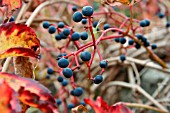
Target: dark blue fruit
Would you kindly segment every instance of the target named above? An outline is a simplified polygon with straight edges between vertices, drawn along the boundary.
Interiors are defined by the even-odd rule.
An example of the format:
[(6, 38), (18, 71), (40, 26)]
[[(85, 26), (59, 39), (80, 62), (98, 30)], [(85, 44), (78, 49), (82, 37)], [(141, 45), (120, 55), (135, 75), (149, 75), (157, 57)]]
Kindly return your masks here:
[(62, 82), (63, 81), (63, 77), (61, 76), (60, 76), (57, 78), (58, 82)]
[(80, 34), (78, 32), (74, 32), (71, 37), (72, 42), (73, 41), (76, 41), (80, 39)]
[(100, 84), (103, 80), (103, 79), (102, 75), (97, 75), (94, 79), (94, 83), (96, 84)]
[(84, 6), (82, 9), (82, 14), (85, 16), (92, 16), (93, 12), (93, 8), (90, 6)]
[(88, 33), (86, 32), (81, 32), (80, 36), (82, 40), (84, 40), (88, 39)]
[(123, 37), (119, 39), (119, 40), (121, 44), (125, 44), (126, 43), (126, 39)]
[(56, 30), (55, 26), (51, 26), (48, 28), (48, 32), (51, 34), (55, 33), (56, 31)]
[(121, 61), (125, 61), (126, 59), (125, 55), (120, 55), (120, 59)]
[(69, 64), (69, 63), (68, 59), (64, 58), (62, 58), (58, 60), (58, 66), (61, 68), (66, 68)]
[(66, 27), (63, 31), (63, 33), (66, 37), (67, 36), (70, 34), (70, 30), (67, 28)]
[(166, 28), (169, 28), (170, 26), (170, 22), (167, 22), (166, 24)]
[(58, 33), (57, 35), (56, 33), (55, 38), (57, 41), (62, 39), (60, 35)]
[(104, 24), (104, 30), (111, 28), (110, 27), (110, 25), (108, 24)]
[(98, 21), (94, 21), (93, 24), (94, 29), (98, 24)]
[(87, 19), (82, 19), (81, 23), (82, 21), (82, 24), (86, 24), (87, 23)]
[(134, 40), (130, 39), (128, 42), (129, 45), (133, 45), (134, 44)]
[(68, 85), (68, 81), (65, 79), (63, 79), (62, 83), (61, 81), (62, 86), (67, 86)]
[(115, 40), (115, 42), (119, 43), (120, 41), (120, 39), (118, 38), (113, 39)]
[(68, 105), (68, 109), (71, 109), (75, 107), (75, 105), (71, 103), (69, 104)]
[(141, 27), (145, 27), (146, 25), (146, 24), (145, 20), (140, 21), (139, 23)]
[(80, 22), (82, 19), (83, 18), (81, 13), (77, 11), (78, 12), (75, 12), (72, 16), (73, 21), (76, 22)]
[(156, 49), (157, 47), (157, 45), (156, 44), (152, 44), (151, 47), (152, 49)]
[(46, 79), (50, 79), (50, 75), (46, 75)]
[(91, 54), (89, 52), (85, 51), (86, 52), (81, 52), (80, 57), (82, 60), (83, 61), (89, 61), (91, 58)]
[(72, 9), (73, 13), (74, 12), (78, 10), (77, 6), (73, 6)]
[(101, 68), (107, 68), (108, 66), (108, 62), (106, 60), (102, 60), (102, 62), (101, 60), (99, 64)]
[(136, 37), (140, 40), (142, 40), (143, 36), (142, 34), (137, 34)]
[(54, 74), (54, 70), (52, 68), (48, 68), (47, 71), (48, 74)]
[(44, 21), (43, 24), (43, 28), (47, 28), (45, 29), (49, 28), (50, 24), (48, 21)]
[(67, 37), (68, 36), (64, 35), (63, 31), (62, 33), (61, 31), (60, 36), (62, 39), (66, 39)]
[(58, 24), (58, 28), (63, 28), (65, 24), (63, 22), (59, 22)]
[(12, 16), (9, 21), (10, 22), (16, 21), (15, 20), (14, 16)]
[(56, 100), (57, 105), (59, 105), (63, 102), (59, 99)]
[(86, 106), (86, 103), (83, 101), (81, 101), (80, 104), (84, 106)]
[(158, 17), (161, 18), (163, 18), (165, 16), (164, 13), (160, 12), (159, 14), (158, 12)]
[(81, 96), (83, 93), (83, 89), (81, 87), (77, 87), (74, 91), (74, 96)]
[(63, 74), (66, 78), (70, 78), (73, 74), (73, 71), (69, 68), (64, 68), (62, 72)]

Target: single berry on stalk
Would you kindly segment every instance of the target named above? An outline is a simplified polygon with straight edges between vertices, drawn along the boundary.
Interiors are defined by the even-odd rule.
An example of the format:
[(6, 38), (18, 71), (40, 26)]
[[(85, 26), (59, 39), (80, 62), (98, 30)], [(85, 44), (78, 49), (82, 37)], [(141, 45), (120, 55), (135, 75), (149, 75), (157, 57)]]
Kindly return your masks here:
[(103, 80), (103, 79), (102, 75), (97, 75), (94, 79), (94, 83), (96, 84), (100, 84)]
[(51, 26), (48, 28), (48, 32), (51, 34), (53, 34), (57, 31), (56, 30), (55, 26)]
[(84, 6), (82, 9), (82, 14), (85, 16), (92, 16), (93, 12), (93, 8), (90, 6)]
[(91, 54), (89, 52), (85, 51), (86, 52), (81, 52), (80, 57), (82, 60), (83, 61), (89, 61), (91, 58)]
[(63, 74), (66, 78), (70, 78), (73, 74), (73, 71), (69, 68), (64, 68), (62, 72)]
[(81, 21), (83, 17), (81, 13), (77, 11), (78, 12), (75, 12), (72, 16), (73, 21), (76, 22), (80, 22)]
[(68, 59), (64, 58), (60, 58), (58, 61), (58, 66), (61, 68), (66, 68), (69, 64), (69, 63)]
[(101, 60), (99, 64), (101, 68), (107, 68), (108, 66), (108, 62), (106, 60), (102, 60), (102, 62)]

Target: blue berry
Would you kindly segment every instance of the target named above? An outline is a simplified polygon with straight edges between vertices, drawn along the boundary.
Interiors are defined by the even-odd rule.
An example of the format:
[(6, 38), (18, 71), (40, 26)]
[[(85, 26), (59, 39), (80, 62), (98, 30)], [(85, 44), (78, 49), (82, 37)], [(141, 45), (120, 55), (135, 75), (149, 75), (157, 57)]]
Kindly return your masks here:
[(94, 83), (96, 84), (100, 84), (103, 80), (103, 79), (102, 75), (97, 75), (94, 79)]
[(78, 10), (77, 6), (73, 6), (72, 8), (72, 12), (73, 10), (74, 12)]
[(81, 39), (84, 40), (88, 39), (88, 33), (86, 32), (82, 32), (80, 35)]
[(62, 72), (63, 74), (66, 78), (70, 78), (73, 74), (73, 71), (69, 68), (64, 68)]
[(113, 39), (115, 40), (115, 42), (119, 43), (120, 41), (120, 39), (118, 38)]
[(68, 85), (68, 81), (65, 79), (63, 79), (62, 83), (61, 81), (62, 86), (67, 86)]
[(54, 70), (52, 68), (48, 68), (47, 71), (48, 74), (54, 74)]
[(170, 27), (170, 22), (167, 22), (166, 24), (166, 28)]
[(58, 66), (61, 68), (66, 68), (69, 64), (69, 63), (68, 59), (64, 58), (62, 58), (58, 60)]
[(51, 35), (52, 34), (56, 32), (56, 28), (54, 26), (50, 26), (48, 29), (48, 31)]
[(63, 77), (61, 76), (60, 76), (57, 78), (58, 82), (62, 82), (63, 81)]
[(82, 14), (85, 16), (92, 16), (93, 12), (93, 8), (90, 6), (84, 6), (82, 9)]
[(123, 37), (119, 39), (119, 40), (121, 44), (125, 44), (126, 43), (126, 39)]
[(150, 42), (149, 41), (145, 41), (147, 42), (144, 42), (144, 46), (146, 47), (150, 46)]
[(61, 40), (62, 39), (60, 35), (58, 34), (56, 34), (55, 37), (56, 40)]
[(67, 55), (66, 53), (62, 53), (58, 55), (57, 56), (57, 60), (58, 60), (64, 56), (68, 56)]
[(84, 106), (86, 106), (86, 103), (83, 101), (81, 101), (80, 104)]
[(75, 107), (75, 105), (71, 103), (69, 104), (68, 105), (68, 109), (71, 109)]
[(120, 55), (120, 59), (122, 62), (126, 60), (126, 59), (125, 55)]
[(47, 21), (44, 21), (43, 24), (43, 28), (44, 28), (48, 29), (50, 25), (51, 24)]
[(146, 27), (150, 25), (150, 21), (147, 19), (140, 21), (139, 23), (141, 27)]
[(50, 75), (46, 75), (46, 79), (50, 79)]
[(74, 96), (76, 96), (74, 94), (74, 90), (71, 90), (70, 94)]
[(81, 13), (77, 11), (78, 12), (75, 12), (72, 16), (73, 21), (76, 22), (80, 22), (82, 19), (83, 18)]
[(86, 52), (81, 52), (80, 57), (82, 60), (83, 61), (89, 61), (91, 58), (91, 54), (89, 52), (85, 51)]
[(81, 23), (82, 21), (82, 24), (86, 24), (87, 23), (87, 19), (82, 19)]
[(135, 44), (135, 48), (138, 49), (140, 49), (141, 45), (140, 44), (136, 42)]
[(77, 96), (81, 96), (83, 93), (83, 89), (81, 87), (77, 87), (74, 91), (74, 95)]
[(142, 40), (143, 36), (144, 35), (138, 34), (135, 36), (140, 40)]
[(108, 66), (108, 62), (106, 60), (102, 60), (102, 62), (101, 60), (99, 64), (101, 68), (107, 68)]
[(150, 25), (150, 21), (147, 19), (143, 20), (145, 21), (147, 27), (148, 26)]
[(110, 27), (110, 25), (108, 24), (104, 24), (104, 30), (111, 28)]
[(59, 99), (56, 100), (57, 105), (59, 105), (63, 102)]
[(147, 38), (143, 36), (141, 40), (141, 41), (145, 43), (146, 41), (147, 43)]
[(80, 39), (80, 34), (78, 32), (74, 32), (71, 37), (72, 42), (73, 41), (76, 41)]
[(130, 39), (128, 42), (129, 45), (133, 45), (134, 44), (134, 40)]
[(94, 21), (93, 24), (94, 29), (98, 24), (98, 21)]
[(157, 47), (157, 45), (156, 44), (152, 44), (151, 47), (152, 49), (156, 49)]
[(165, 16), (164, 13), (160, 12), (159, 14), (158, 12), (158, 17), (161, 18), (163, 18)]
[(10, 22), (16, 21), (15, 20), (14, 16), (12, 16), (9, 21)]
[(62, 39), (66, 39), (67, 37), (68, 36), (64, 35), (63, 31), (62, 33), (61, 31), (60, 36)]
[(140, 21), (139, 23), (141, 27), (145, 27), (146, 25), (146, 24), (145, 20)]
[(63, 33), (66, 37), (67, 36), (70, 34), (70, 30), (67, 28), (66, 27), (63, 31)]
[(58, 24), (58, 28), (63, 28), (65, 24), (63, 22), (59, 22)]

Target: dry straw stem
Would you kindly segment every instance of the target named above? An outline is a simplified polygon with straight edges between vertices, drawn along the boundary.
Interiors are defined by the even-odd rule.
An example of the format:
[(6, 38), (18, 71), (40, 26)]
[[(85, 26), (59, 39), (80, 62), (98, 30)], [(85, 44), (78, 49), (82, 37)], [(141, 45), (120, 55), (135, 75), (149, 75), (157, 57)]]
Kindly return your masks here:
[(118, 81), (112, 81), (114, 82), (110, 82), (103, 86), (102, 89), (105, 89), (112, 86), (120, 86), (133, 89), (133, 90), (137, 90), (139, 92), (143, 95), (149, 100), (156, 106), (160, 109), (166, 113), (168, 113), (168, 110), (156, 100), (144, 90), (139, 86), (137, 85), (124, 82)]

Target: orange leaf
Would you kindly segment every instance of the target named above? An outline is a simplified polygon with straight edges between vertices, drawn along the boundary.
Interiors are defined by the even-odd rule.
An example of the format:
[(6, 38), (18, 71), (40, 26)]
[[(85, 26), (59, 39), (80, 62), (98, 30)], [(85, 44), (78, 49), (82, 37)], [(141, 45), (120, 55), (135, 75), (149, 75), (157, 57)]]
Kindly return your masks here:
[(3, 78), (17, 93), (18, 91), (19, 96), (19, 100), (20, 100), (25, 104), (34, 107), (38, 108), (44, 112), (47, 113), (58, 113), (55, 100), (50, 93), (50, 92), (47, 88), (40, 84), (38, 82), (28, 78), (24, 78), (17, 75), (5, 73), (4, 72), (0, 72), (0, 78)]
[(8, 57), (19, 56), (27, 56), (38, 58), (38, 53), (35, 52), (37, 48), (41, 47), (40, 46), (40, 42), (36, 35), (36, 34), (32, 28), (28, 27), (25, 25), (20, 24), (16, 24), (13, 22), (8, 22), (10, 23), (2, 24), (0, 27), (0, 59)]
[(15, 10), (16, 9), (21, 8), (22, 4), (22, 0), (2, 0), (0, 4), (2, 6), (8, 5), (7, 6), (9, 11)]
[(8, 83), (1, 79), (0, 80), (0, 87), (1, 91), (0, 96), (1, 97), (0, 100), (0, 111), (3, 111), (3, 113), (16, 113), (21, 111), (21, 108), (18, 100), (17, 99), (17, 95), (15, 91), (8, 85)]

